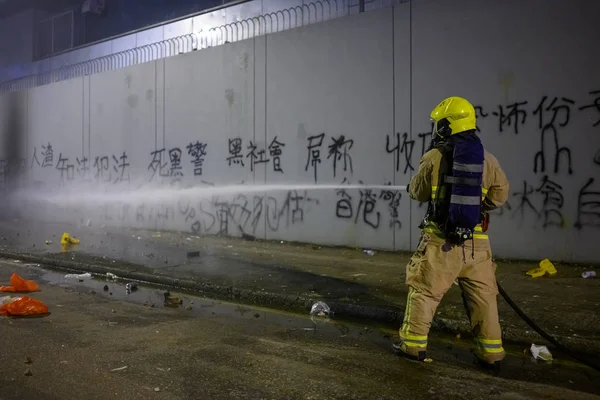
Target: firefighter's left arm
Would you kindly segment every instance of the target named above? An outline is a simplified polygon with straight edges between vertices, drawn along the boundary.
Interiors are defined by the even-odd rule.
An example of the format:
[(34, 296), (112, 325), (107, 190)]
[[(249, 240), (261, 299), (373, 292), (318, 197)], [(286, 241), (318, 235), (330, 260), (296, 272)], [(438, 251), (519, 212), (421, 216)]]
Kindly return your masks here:
[(489, 161), (489, 174), (491, 178), (491, 183), (482, 205), (482, 211), (487, 212), (494, 210), (503, 206), (509, 197), (509, 182), (497, 159), (492, 155), (488, 153), (486, 157)]
[(408, 187), (408, 195), (414, 200), (422, 202), (428, 202), (431, 198), (432, 188), (433, 154), (436, 150), (431, 150), (423, 155), (422, 159), (420, 161), (418, 171), (412, 178)]

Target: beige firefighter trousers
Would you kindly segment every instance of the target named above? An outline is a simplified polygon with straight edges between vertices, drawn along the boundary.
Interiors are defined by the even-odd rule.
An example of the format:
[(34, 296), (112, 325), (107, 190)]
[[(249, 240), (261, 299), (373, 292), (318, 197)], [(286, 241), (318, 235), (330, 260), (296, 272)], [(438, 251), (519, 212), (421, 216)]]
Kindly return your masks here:
[(491, 249), (487, 240), (477, 240), (474, 247), (471, 241), (464, 242), (464, 246), (455, 246), (448, 250), (443, 247), (444, 241), (433, 235), (425, 233), (421, 237), (419, 245), (406, 268), (406, 283), (409, 288), (404, 319), (400, 332), (400, 338), (407, 354), (416, 355), (427, 348), (427, 337), (437, 306), (454, 281), (458, 278), (474, 337), (474, 346), (475, 354), (480, 360), (491, 363), (504, 359), (505, 355), (501, 339), (501, 330), (498, 317), (497, 298), (498, 290), (495, 277), (496, 264), (492, 261)]

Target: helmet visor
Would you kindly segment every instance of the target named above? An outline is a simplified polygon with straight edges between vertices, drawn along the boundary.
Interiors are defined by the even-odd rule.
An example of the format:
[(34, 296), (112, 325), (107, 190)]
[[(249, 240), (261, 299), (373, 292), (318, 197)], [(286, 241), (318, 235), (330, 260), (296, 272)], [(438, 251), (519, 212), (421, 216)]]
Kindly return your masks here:
[(431, 118), (430, 120), (432, 124), (432, 137), (438, 136), (438, 122)]

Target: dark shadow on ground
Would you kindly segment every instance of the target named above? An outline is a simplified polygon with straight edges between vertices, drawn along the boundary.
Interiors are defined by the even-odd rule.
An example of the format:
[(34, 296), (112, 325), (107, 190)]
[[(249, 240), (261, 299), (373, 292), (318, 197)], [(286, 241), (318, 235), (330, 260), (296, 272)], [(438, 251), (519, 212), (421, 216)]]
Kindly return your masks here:
[(385, 301), (372, 293), (367, 285), (342, 279), (325, 276), (275, 265), (261, 264), (237, 260), (219, 256), (206, 255), (202, 257), (194, 258), (193, 262), (170, 266), (153, 267), (80, 252), (49, 253), (45, 256), (48, 260), (69, 261), (81, 265), (83, 270), (88, 264), (111, 267), (129, 271), (147, 272), (168, 277), (181, 279), (204, 280), (220, 287), (231, 287), (258, 292), (262, 291), (300, 297), (338, 301), (396, 309), (395, 305)]

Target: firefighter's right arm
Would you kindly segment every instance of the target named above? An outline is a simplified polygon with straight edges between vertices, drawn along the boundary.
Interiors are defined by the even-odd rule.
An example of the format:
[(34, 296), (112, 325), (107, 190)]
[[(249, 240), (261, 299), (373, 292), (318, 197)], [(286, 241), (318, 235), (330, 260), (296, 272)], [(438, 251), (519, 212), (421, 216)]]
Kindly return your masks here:
[(432, 189), (433, 161), (436, 150), (432, 150), (424, 154), (420, 161), (418, 170), (411, 180), (408, 189), (409, 196), (414, 200), (422, 202), (428, 202), (431, 198)]
[[(495, 157), (491, 156), (490, 158), (490, 171), (491, 183), (482, 205), (482, 211), (487, 212), (494, 210), (503, 206), (507, 200), (509, 195), (509, 183), (507, 178), (499, 163)], [(486, 154), (486, 158), (488, 158), (488, 154)]]

